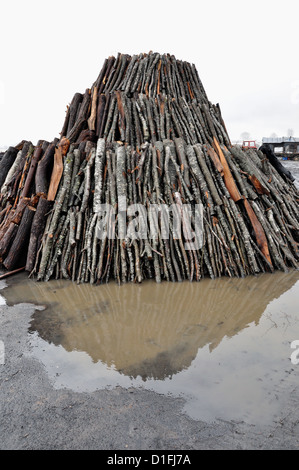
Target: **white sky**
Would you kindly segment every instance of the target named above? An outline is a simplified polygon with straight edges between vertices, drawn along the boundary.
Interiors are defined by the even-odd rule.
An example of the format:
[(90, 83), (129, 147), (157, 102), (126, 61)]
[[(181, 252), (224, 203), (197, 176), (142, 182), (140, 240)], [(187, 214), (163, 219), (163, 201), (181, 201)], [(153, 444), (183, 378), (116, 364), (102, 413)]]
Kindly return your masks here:
[(286, 136), (289, 128), (293, 130), (293, 135), (299, 136), (299, 0), (253, 0), (249, 1), (225, 0), (156, 0), (72, 1), (0, 0), (0, 145), (15, 145), (22, 139), (31, 140), (34, 144), (39, 139), (52, 140), (59, 135), (65, 115), (66, 107), (76, 92), (83, 92), (95, 81), (106, 58), (119, 52), (133, 54), (150, 51), (174, 54), (177, 59), (185, 60), (195, 64), (210, 101), (214, 103), (219, 103), (231, 140), (240, 140), (242, 132), (248, 132), (253, 139), (259, 140), (274, 133), (280, 136)]

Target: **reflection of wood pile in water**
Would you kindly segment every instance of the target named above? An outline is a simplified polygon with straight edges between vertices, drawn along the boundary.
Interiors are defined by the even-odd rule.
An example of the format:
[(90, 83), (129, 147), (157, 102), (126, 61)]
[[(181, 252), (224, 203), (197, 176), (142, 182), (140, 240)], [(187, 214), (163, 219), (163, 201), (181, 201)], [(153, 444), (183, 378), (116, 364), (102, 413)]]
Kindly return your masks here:
[(211, 283), (205, 279), (200, 284), (186, 283), (181, 284), (165, 283), (161, 285), (151, 282), (145, 282), (141, 288), (129, 285), (120, 288), (113, 284), (97, 289), (88, 285), (77, 285), (62, 281), (54, 281), (50, 283), (36, 283), (24, 278), (21, 283), (13, 283), (7, 291), (8, 300), (15, 302), (22, 301), (49, 304), (45, 311), (35, 313), (30, 330), (35, 331), (47, 342), (62, 346), (67, 351), (84, 351), (96, 362), (100, 361), (115, 368), (126, 375), (162, 379), (188, 367), (196, 356), (198, 349), (207, 346), (212, 350), (226, 337), (232, 337), (251, 323), (258, 323), (269, 302), (278, 297), (291, 288), (299, 278), (297, 271), (286, 274), (278, 272), (271, 275), (249, 276), (242, 280), (222, 278)]
[[(231, 145), (219, 107), (209, 101), (194, 65), (177, 60), (173, 56), (150, 53), (137, 56), (119, 55), (106, 60), (98, 78), (84, 94), (76, 93), (67, 110), (60, 138), (52, 142), (40, 141), (35, 145), (26, 141), (8, 149), (0, 163), (1, 206), (0, 211), (0, 254), (4, 267), (9, 270), (22, 266), (39, 280), (47, 280), (53, 277), (71, 279), (79, 282), (105, 282), (112, 278), (119, 282), (136, 281), (151, 278), (160, 281), (198, 280), (206, 276), (213, 278), (224, 275), (242, 277), (249, 274), (298, 266), (299, 217), (297, 188), (275, 169), (260, 151), (244, 151)], [(134, 239), (123, 230), (134, 221), (135, 212), (122, 219), (121, 199), (128, 207), (139, 203), (146, 209), (156, 204), (161, 215), (163, 206), (175, 205), (175, 211), (182, 213), (183, 204), (190, 204), (191, 216), (189, 233), (184, 221), (180, 224), (182, 239), (175, 232), (175, 214), (171, 214), (169, 224), (169, 238), (163, 239), (162, 221), (154, 219), (159, 230), (150, 238), (151, 219), (150, 212), (144, 213), (148, 223), (145, 232), (148, 239)], [(116, 217), (112, 224), (118, 236), (112, 240), (106, 236), (100, 238), (97, 230), (101, 205), (108, 203), (115, 211)], [(194, 232), (200, 204), (203, 205), (203, 243), (188, 250), (186, 244)]]

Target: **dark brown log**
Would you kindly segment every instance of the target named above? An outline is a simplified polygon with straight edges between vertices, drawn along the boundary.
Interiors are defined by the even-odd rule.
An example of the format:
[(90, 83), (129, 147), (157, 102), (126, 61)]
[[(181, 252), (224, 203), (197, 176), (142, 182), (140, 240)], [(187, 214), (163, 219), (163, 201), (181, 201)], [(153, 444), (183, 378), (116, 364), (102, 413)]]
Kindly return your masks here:
[(115, 61), (115, 57), (113, 56), (112, 56), (108, 58), (108, 60), (107, 65), (104, 76), (99, 84), (99, 94), (103, 93), (103, 92), (106, 87), (107, 82), (109, 75), (110, 77), (111, 70)]
[(0, 213), (0, 224), (1, 224), (3, 220), (12, 207), (12, 204), (8, 204)]
[(47, 149), (50, 144), (48, 141), (43, 141), (41, 145), (42, 146), (43, 156), (44, 154), (45, 153)]
[(105, 108), (103, 112), (102, 122), (101, 123), (99, 129), (99, 133), (98, 137), (103, 137), (105, 127), (109, 109), (110, 108), (111, 96), (112, 95), (108, 94), (106, 95), (105, 96)]
[(18, 151), (23, 149), (23, 147), (27, 142), (26, 140), (22, 140), (20, 143), (15, 146), (14, 146)]
[(128, 60), (128, 55), (121, 55), (121, 57), (120, 66), (118, 71), (115, 76), (116, 77), (111, 86), (109, 90), (110, 92), (113, 90), (118, 90), (119, 88), (119, 86), (125, 74), (126, 68), (127, 70)]
[(23, 197), (24, 198), (21, 198), (13, 214), (10, 214), (10, 221), (17, 225), (19, 225), (23, 215), (24, 211), (31, 201), (31, 200), (32, 199)]
[(15, 224), (11, 222), (8, 228), (3, 236), (0, 241), (0, 255), (1, 259), (5, 259), (4, 258), (10, 248), (12, 242), (18, 230), (18, 226)]
[(81, 132), (76, 142), (76, 144), (80, 144), (82, 142), (87, 141), (96, 142), (96, 138), (95, 131), (87, 129)]
[(27, 206), (24, 213), (16, 235), (13, 242), (8, 254), (3, 263), (6, 269), (11, 270), (23, 266), (27, 256), (28, 244), (30, 234), (31, 226), (35, 211), (36, 210), (28, 206)]
[(37, 146), (35, 150), (32, 157), (30, 166), (26, 179), (21, 195), (21, 197), (28, 197), (30, 194), (30, 189), (32, 184), (34, 180), (36, 170), (38, 163), (43, 155), (43, 151), (41, 146)]
[(121, 58), (122, 56), (119, 52), (110, 72), (107, 80), (105, 84), (105, 87), (108, 92), (110, 92), (113, 84), (116, 80), (120, 65), (121, 65)]
[(24, 167), (27, 157), (27, 155), (31, 147), (32, 143), (28, 141), (25, 141), (22, 147), (20, 159), (18, 159), (18, 163), (11, 180), (8, 186), (9, 188), (9, 196), (11, 200), (15, 199), (18, 189), (20, 181), (23, 171)]
[(71, 143), (76, 142), (81, 132), (87, 126), (86, 124), (86, 120), (84, 119), (80, 119), (82, 120), (77, 120), (71, 131), (67, 134), (67, 137), (68, 139)]
[(9, 147), (7, 151), (4, 154), (1, 160), (0, 165), (0, 189), (3, 184), (6, 178), (8, 172), (14, 162), (15, 159), (17, 155), (18, 151), (15, 147)]
[(84, 96), (80, 93), (76, 93), (73, 98), (69, 108), (69, 113), (68, 126), (66, 132), (60, 135), (62, 136), (60, 137), (64, 137), (68, 135), (71, 131), (76, 121), (77, 112), (79, 105), (82, 101)]
[(68, 128), (70, 117), (70, 106), (67, 106), (66, 114), (64, 122), (62, 129), (60, 133), (61, 138), (62, 137), (66, 136)]
[(11, 276), (12, 275), (16, 274), (25, 270), (25, 267), (21, 267), (12, 271), (7, 272), (1, 275), (0, 276), (0, 280), (4, 279)]
[(102, 95), (99, 95), (97, 109), (96, 126), (95, 133), (96, 131), (96, 136), (99, 137), (100, 135), (100, 130), (102, 122), (105, 109), (106, 100), (106, 96), (104, 94), (100, 94)]
[(108, 61), (108, 59), (106, 58), (103, 65), (99, 75), (97, 79), (94, 84), (94, 87), (95, 85), (98, 89), (100, 87), (103, 81), (107, 67)]
[(26, 265), (25, 269), (31, 273), (35, 265), (37, 252), (38, 252), (48, 216), (53, 206), (53, 201), (49, 201), (42, 197), (39, 200), (32, 224), (30, 237), (27, 256)]
[(35, 188), (36, 194), (41, 195), (46, 195), (48, 191), (50, 177), (52, 170), (54, 162), (54, 156), (56, 144), (58, 142), (58, 138), (54, 142), (49, 145), (45, 153), (42, 158), (38, 163), (35, 176)]
[(91, 93), (90, 89), (86, 89), (80, 108), (80, 110), (77, 116), (76, 120), (78, 121), (85, 120), (83, 121), (87, 120), (91, 103)]

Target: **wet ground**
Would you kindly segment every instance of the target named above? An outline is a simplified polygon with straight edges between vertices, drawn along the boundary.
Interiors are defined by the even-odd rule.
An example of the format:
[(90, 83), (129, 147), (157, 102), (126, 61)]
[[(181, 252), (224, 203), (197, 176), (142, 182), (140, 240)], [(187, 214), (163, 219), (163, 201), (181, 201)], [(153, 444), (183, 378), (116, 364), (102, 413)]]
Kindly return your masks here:
[[(204, 279), (199, 283), (162, 283), (146, 282), (141, 285), (127, 285), (119, 287), (113, 284), (101, 286), (79, 285), (66, 281), (36, 282), (21, 274), (0, 283), (0, 339), (5, 347), (5, 364), (0, 364), (0, 449), (69, 449), (73, 448), (88, 449), (297, 449), (299, 444), (299, 366), (293, 342), (299, 339), (299, 271), (278, 272), (239, 279)], [(283, 162), (289, 167), (299, 168), (299, 162)]]

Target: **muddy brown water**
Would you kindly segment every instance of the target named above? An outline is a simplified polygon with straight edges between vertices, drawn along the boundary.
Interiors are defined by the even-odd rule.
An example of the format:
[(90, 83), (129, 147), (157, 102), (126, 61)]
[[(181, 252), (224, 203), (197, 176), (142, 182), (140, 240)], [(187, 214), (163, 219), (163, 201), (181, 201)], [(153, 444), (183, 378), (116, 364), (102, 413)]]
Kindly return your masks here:
[(268, 423), (282, 414), (286, 395), (298, 384), (299, 366), (291, 363), (291, 342), (299, 338), (298, 300), (299, 296), (299, 271), (287, 273), (278, 272), (239, 279), (224, 278), (215, 280), (205, 279), (198, 283), (166, 283), (145, 282), (141, 285), (129, 285), (118, 286), (112, 283), (100, 286), (80, 285), (63, 280), (38, 283), (21, 273), (6, 282), (7, 287), (0, 291), (8, 304), (28, 302), (44, 306), (44, 310), (35, 310), (29, 330), (32, 354), (45, 365), (54, 387), (85, 391), (119, 386), (126, 387), (142, 387), (159, 393), (186, 397), (184, 411), (193, 418), (211, 421), (217, 418), (239, 420), (251, 423)]

